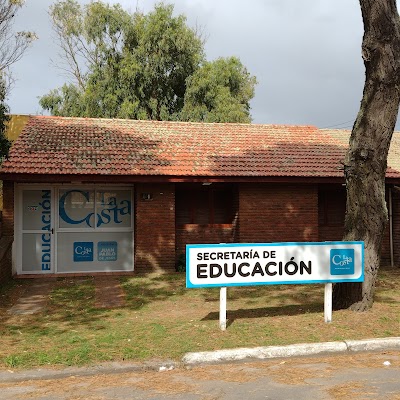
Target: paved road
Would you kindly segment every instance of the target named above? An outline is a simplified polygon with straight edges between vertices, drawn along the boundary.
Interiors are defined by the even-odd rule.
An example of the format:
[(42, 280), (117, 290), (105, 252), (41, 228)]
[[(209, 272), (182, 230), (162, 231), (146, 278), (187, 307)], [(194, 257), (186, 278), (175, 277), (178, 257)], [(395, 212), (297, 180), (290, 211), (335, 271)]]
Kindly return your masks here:
[(400, 400), (400, 352), (388, 351), (373, 353), (360, 353), (302, 358), (280, 359), (192, 367), (191, 369), (179, 368), (161, 371), (135, 371), (116, 373), (109, 370), (106, 374), (104, 369), (90, 375), (84, 375), (95, 370), (77, 369), (70, 371), (72, 376), (47, 379), (43, 379), (52, 375), (47, 371), (40, 372), (34, 380), (15, 381), (22, 377), (20, 372), (8, 374), (0, 373), (0, 396), (1, 400), (36, 399), (49, 400), (58, 399), (62, 400), (155, 399), (202, 399), (206, 400), (227, 399), (237, 400), (254, 399), (294, 400), (345, 399), (375, 399)]

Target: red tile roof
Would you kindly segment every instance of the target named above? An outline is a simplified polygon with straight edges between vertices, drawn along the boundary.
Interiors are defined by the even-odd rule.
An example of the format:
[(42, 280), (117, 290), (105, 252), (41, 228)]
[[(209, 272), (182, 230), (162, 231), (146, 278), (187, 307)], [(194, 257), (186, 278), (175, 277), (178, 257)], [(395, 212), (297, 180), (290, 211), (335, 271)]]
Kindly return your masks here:
[[(215, 124), (176, 122), (51, 117), (41, 116), (32, 116), (12, 148), (8, 160), (4, 161), (1, 172), (4, 179), (8, 174), (103, 175), (210, 177), (343, 177), (340, 167), (348, 141), (349, 131), (320, 130), (311, 126), (296, 126), (241, 124)], [(400, 177), (400, 167), (388, 171), (392, 177)]]

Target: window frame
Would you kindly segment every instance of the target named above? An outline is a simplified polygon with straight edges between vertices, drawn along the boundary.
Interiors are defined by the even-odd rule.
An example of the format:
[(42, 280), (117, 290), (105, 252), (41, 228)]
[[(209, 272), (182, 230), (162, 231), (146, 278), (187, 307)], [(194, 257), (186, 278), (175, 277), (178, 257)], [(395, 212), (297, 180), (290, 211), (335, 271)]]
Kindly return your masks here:
[[(187, 184), (180, 187), (176, 187), (175, 193), (176, 199), (176, 227), (179, 229), (198, 227), (229, 228), (233, 226), (235, 214), (235, 187), (229, 184), (221, 185), (214, 184), (210, 185)], [(229, 203), (230, 210), (227, 211), (227, 215), (231, 214), (229, 218), (232, 222), (215, 223), (216, 206), (215, 193), (227, 193), (223, 195), (231, 198), (230, 205)], [(199, 209), (196, 205), (196, 200), (199, 194), (200, 193), (207, 193), (207, 209), (208, 223), (196, 223), (196, 211)], [(179, 217), (178, 201), (179, 193), (189, 197), (191, 203), (188, 209), (191, 223), (178, 223)]]
[[(323, 227), (344, 227), (346, 208), (346, 192), (342, 186), (334, 188), (335, 187), (325, 187), (323, 186), (318, 188), (318, 226)], [(332, 194), (339, 195), (343, 194), (344, 198), (343, 217), (339, 222), (332, 221), (332, 217), (329, 213), (332, 209), (328, 196)]]

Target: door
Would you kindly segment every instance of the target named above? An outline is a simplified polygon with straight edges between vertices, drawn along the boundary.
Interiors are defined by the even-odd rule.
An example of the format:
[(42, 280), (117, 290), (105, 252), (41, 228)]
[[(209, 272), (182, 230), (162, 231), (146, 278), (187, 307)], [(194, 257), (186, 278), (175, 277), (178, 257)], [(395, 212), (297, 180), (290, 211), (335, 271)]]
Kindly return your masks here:
[(16, 253), (16, 269), (18, 274), (75, 273), (119, 271), (133, 271), (133, 231), (132, 188), (124, 187), (112, 187), (105, 188), (82, 186), (71, 187), (66, 185), (42, 187), (38, 185), (17, 187), (16, 196), (17, 203), (15, 223)]
[(33, 188), (21, 188), (18, 192), (19, 210), (16, 221), (17, 255), (16, 259), (18, 273), (25, 274), (50, 273), (54, 273), (54, 213), (52, 189), (48, 187), (39, 188), (35, 187)]

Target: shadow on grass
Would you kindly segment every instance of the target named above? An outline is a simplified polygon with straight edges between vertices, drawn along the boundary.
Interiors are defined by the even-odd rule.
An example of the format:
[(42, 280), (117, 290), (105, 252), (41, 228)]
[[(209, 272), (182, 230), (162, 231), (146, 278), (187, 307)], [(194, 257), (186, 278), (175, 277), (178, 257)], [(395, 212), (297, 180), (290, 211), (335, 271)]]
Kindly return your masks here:
[[(314, 303), (323, 303), (324, 293), (323, 285), (275, 285), (236, 287), (228, 287), (227, 294), (228, 301), (245, 301), (245, 303), (250, 305), (259, 302), (261, 298), (272, 307), (275, 306), (284, 306), (288, 305), (287, 303), (297, 304)], [(219, 296), (210, 297), (207, 293), (204, 293), (204, 302), (219, 302)]]
[(121, 285), (125, 294), (125, 307), (134, 310), (138, 310), (149, 304), (159, 301), (164, 301), (170, 298), (175, 297), (175, 298), (182, 297), (186, 294), (185, 279), (184, 274), (166, 274), (160, 276), (150, 277), (146, 275), (138, 275), (132, 278), (121, 278)]
[[(243, 309), (228, 310), (227, 313), (228, 326), (232, 324), (239, 319), (248, 319), (272, 317), (283, 316), (293, 316), (314, 313), (319, 313), (323, 312), (323, 305), (320, 301), (319, 303), (311, 303), (299, 305), (291, 305), (272, 307), (267, 307)], [(211, 321), (209, 320), (218, 321), (219, 319), (219, 312), (211, 312), (200, 320), (205, 321)]]
[(125, 305), (116, 307), (104, 308), (96, 308), (95, 303), (96, 298), (95, 289), (95, 282), (93, 277), (77, 278), (63, 278), (55, 279), (53, 287), (48, 297), (47, 303), (40, 312), (18, 316), (8, 313), (11, 307), (25, 292), (30, 286), (36, 284), (38, 280), (25, 280), (17, 283), (13, 281), (8, 285), (3, 287), (0, 294), (3, 305), (0, 309), (0, 320), (2, 324), (2, 332), (20, 335), (24, 333), (39, 337), (60, 334), (84, 327), (95, 331), (106, 330), (108, 320), (117, 314), (119, 309), (138, 310), (151, 303), (166, 300), (171, 297), (183, 296), (186, 292), (184, 274), (168, 274), (159, 276), (137, 275), (131, 278), (123, 277), (119, 279), (120, 283), (125, 295)]
[[(93, 278), (63, 278), (56, 281), (48, 302), (43, 312), (18, 319), (3, 312), (1, 318), (3, 327), (0, 331), (12, 333), (17, 333), (22, 330), (38, 337), (66, 332), (84, 326), (94, 331), (99, 331), (107, 329), (107, 320), (114, 317), (118, 309), (135, 311), (140, 310), (149, 305), (171, 299), (187, 306), (194, 299), (206, 302), (218, 303), (219, 299), (219, 288), (199, 289), (186, 289), (184, 273), (173, 273), (169, 274), (157, 275), (146, 274), (120, 278), (120, 283), (125, 295), (125, 302), (124, 306), (106, 308), (95, 308), (95, 287)], [(228, 287), (228, 305), (234, 309), (228, 311), (228, 317), (231, 323), (238, 319), (246, 319), (279, 316), (298, 315), (308, 313), (323, 312), (323, 285), (275, 285), (269, 286)], [(385, 270), (381, 275), (377, 285), (376, 301), (388, 304), (394, 304), (400, 302), (400, 293), (397, 289), (399, 273)], [(22, 285), (22, 289), (31, 283), (25, 282), (6, 286), (0, 293), (7, 302), (12, 297), (12, 293)], [(218, 312), (210, 312), (202, 320), (219, 320)]]

